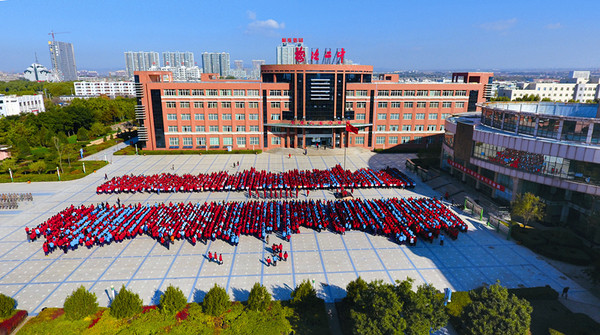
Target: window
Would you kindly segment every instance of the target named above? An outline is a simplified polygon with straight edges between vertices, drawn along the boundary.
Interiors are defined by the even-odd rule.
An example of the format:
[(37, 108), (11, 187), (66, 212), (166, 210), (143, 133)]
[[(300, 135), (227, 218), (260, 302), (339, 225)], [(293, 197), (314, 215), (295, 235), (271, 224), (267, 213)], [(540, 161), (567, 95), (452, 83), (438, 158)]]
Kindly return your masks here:
[(408, 136), (402, 136), (401, 138), (401, 142), (402, 144), (410, 142), (410, 137)]
[(176, 102), (167, 101), (165, 104), (166, 108), (176, 108)]
[(417, 102), (417, 103), (416, 107), (419, 108), (426, 108), (426, 102)]
[(207, 107), (210, 108), (217, 108), (218, 104), (217, 102), (207, 102)]
[(172, 146), (179, 146), (179, 138), (169, 138), (169, 145)]
[(218, 126), (209, 126), (209, 132), (218, 132)]
[(252, 113), (248, 115), (250, 117), (247, 119), (252, 120), (258, 120), (259, 118), (259, 114), (255, 113)]
[(436, 125), (428, 125), (427, 130), (430, 131), (436, 131)]
[(259, 96), (259, 90), (255, 89), (248, 89), (247, 92), (247, 96)]
[(184, 125), (186, 126), (182, 126), (182, 132), (192, 132), (192, 127), (189, 125)]
[(218, 120), (218, 114), (214, 113), (209, 113), (208, 115), (208, 119), (211, 120)]
[(422, 141), (422, 137), (420, 136), (416, 136), (414, 137), (414, 141), (416, 144), (420, 144)]
[(240, 147), (245, 147), (246, 145), (246, 138), (244, 137), (238, 137), (236, 140), (237, 146)]
[(353, 108), (353, 102), (346, 102), (345, 105), (346, 108), (351, 108), (349, 109)]
[(360, 114), (356, 114), (356, 120), (365, 120), (366, 118), (366, 114), (362, 113), (358, 113)]
[(196, 145), (199, 146), (205, 146), (206, 144), (206, 138), (204, 137), (197, 137), (196, 140)]
[(380, 120), (385, 120), (387, 119), (387, 115), (384, 113), (378, 113), (377, 115), (377, 119)]
[(425, 118), (425, 113), (416, 113), (415, 119), (418, 120), (424, 120)]
[(402, 90), (391, 90), (390, 95), (393, 96), (402, 96)]
[(189, 147), (193, 146), (193, 138), (191, 137), (184, 137), (183, 140), (183, 146), (187, 146)]
[(168, 132), (178, 132), (178, 126), (168, 126)]
[(243, 125), (237, 125), (236, 127), (236, 131), (239, 132), (244, 132), (246, 131), (246, 127)]
[(223, 140), (223, 145), (228, 146), (233, 145), (233, 138), (231, 137), (224, 137)]
[(465, 90), (459, 90), (455, 91), (455, 96), (467, 96), (467, 91)]
[(426, 96), (428, 95), (428, 91), (426, 90), (417, 90), (417, 96)]
[(181, 120), (191, 120), (191, 114), (187, 113), (183, 114), (181, 114)]
[(357, 90), (356, 92), (356, 96), (367, 96), (367, 90)]
[(366, 102), (357, 102), (356, 104), (356, 108), (366, 108)]
[(413, 108), (413, 102), (404, 102), (404, 108)]
[(282, 96), (282, 91), (280, 90), (270, 90), (269, 92), (269, 96)]
[(347, 98), (349, 96), (355, 96), (355, 91), (353, 90), (347, 90), (346, 93)]
[(290, 94), (289, 92), (291, 91), (287, 90), (283, 90), (282, 93), (283, 96), (289, 96)]
[(439, 108), (439, 102), (430, 102), (429, 104), (430, 108)]
[(401, 102), (397, 101), (393, 101), (392, 103), (391, 101), (391, 108), (400, 108), (401, 106)]
[(180, 104), (180, 108), (188, 108), (190, 107), (190, 103), (187, 101), (181, 101)]
[(245, 103), (243, 102), (235, 102), (235, 108), (243, 108), (245, 107)]
[(415, 125), (415, 131), (423, 131), (424, 129), (424, 125)]
[(204, 116), (204, 114), (194, 114), (194, 119), (197, 121), (201, 121), (205, 119)]
[(447, 119), (450, 115), (450, 113), (442, 113), (441, 115), (441, 119), (443, 120)]
[(195, 131), (198, 132), (205, 132), (205, 126), (195, 126)]
[(355, 144), (364, 144), (364, 136), (356, 136), (355, 139)]
[(439, 90), (434, 90), (430, 91), (430, 96), (441, 96), (441, 91)]
[(377, 96), (389, 96), (390, 93), (389, 90), (378, 90), (377, 92)]
[(189, 96), (190, 94), (190, 93), (189, 89), (179, 89), (178, 91), (178, 95), (181, 96)]
[(401, 114), (397, 113), (391, 113), (390, 116), (390, 120), (399, 120), (399, 115)]
[[(217, 96), (218, 94), (218, 90), (216, 89), (208, 89), (206, 90), (207, 96)], [(218, 141), (218, 138), (217, 139)], [(212, 139), (211, 140), (212, 142)]]
[(451, 108), (452, 106), (452, 102), (442, 102), (442, 108)]
[(415, 91), (413, 90), (407, 90), (404, 92), (404, 96), (415, 96)]
[(455, 102), (455, 108), (464, 108), (464, 104), (466, 103), (462, 102)]
[(172, 89), (164, 89), (163, 91), (163, 95), (166, 96), (176, 96), (176, 90)]
[(281, 143), (281, 139), (278, 137), (272, 137), (271, 140), (271, 144), (275, 145), (279, 145)]
[(446, 96), (445, 97), (449, 96), (453, 96), (454, 91), (450, 90), (445, 90), (442, 92), (442, 96)]
[(387, 108), (388, 104), (389, 103), (381, 101), (379, 102), (378, 103), (378, 108)]
[(259, 138), (260, 137), (250, 137), (250, 143), (248, 144), (253, 145), (260, 145)]
[(245, 114), (236, 114), (236, 120), (245, 120)]
[(251, 125), (249, 129), (250, 129), (250, 132), (259, 132), (260, 130), (259, 131), (259, 126), (257, 125)]
[(376, 139), (376, 144), (385, 144), (385, 137), (383, 136), (377, 136)]
[(437, 120), (438, 114), (436, 113), (430, 113), (428, 116), (429, 120)]
[(224, 108), (231, 108), (231, 102), (229, 101), (223, 101), (225, 102), (221, 102), (221, 107)]
[(389, 144), (398, 144), (398, 137), (396, 136), (393, 136), (389, 137), (388, 142), (389, 140)]
[(213, 146), (219, 146), (219, 138), (217, 137), (211, 137), (210, 140), (210, 145)]
[(222, 120), (232, 120), (232, 114), (226, 113), (227, 114), (222, 114)]
[(232, 126), (222, 126), (223, 132), (232, 132)]
[(177, 114), (167, 114), (167, 120), (177, 120)]
[(232, 91), (229, 89), (221, 89), (220, 91), (220, 95), (223, 96), (230, 96), (232, 95)]
[(249, 108), (256, 109), (258, 109), (258, 102), (250, 102), (248, 103), (249, 107)]
[(386, 126), (384, 125), (378, 125), (377, 127), (377, 131), (384, 131), (386, 130)]
[(411, 125), (403, 125), (402, 127), (402, 131), (411, 131)]
[(444, 131), (445, 129), (444, 125), (440, 125), (440, 131)]
[(276, 126), (272, 126), (274, 127), (270, 127), (270, 131), (274, 133), (277, 132), (281, 132), (281, 128)]
[(279, 102), (271, 102), (270, 104), (271, 108), (279, 108), (281, 107), (281, 103)]
[(195, 96), (204, 96), (204, 90), (202, 89), (193, 89), (192, 91), (192, 95)]
[(280, 120), (280, 116), (281, 118), (280, 114), (271, 114), (271, 120)]
[(236, 96), (245, 96), (245, 90), (241, 89), (236, 89), (234, 90), (233, 91), (233, 95)]
[(197, 101), (195, 102), (194, 103), (194, 108), (204, 108), (204, 103), (202, 102)]
[(412, 120), (412, 114), (403, 114), (403, 120)]

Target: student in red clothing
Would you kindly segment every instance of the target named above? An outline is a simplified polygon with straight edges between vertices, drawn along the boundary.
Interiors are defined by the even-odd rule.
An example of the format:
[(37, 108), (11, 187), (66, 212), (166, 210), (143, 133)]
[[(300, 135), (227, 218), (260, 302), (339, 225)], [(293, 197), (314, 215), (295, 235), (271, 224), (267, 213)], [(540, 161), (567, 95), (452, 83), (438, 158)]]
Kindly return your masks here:
[(282, 260), (283, 259), (283, 255), (281, 250), (279, 250), (278, 257), (278, 259)]
[(267, 266), (270, 266), (271, 264), (271, 259), (268, 255), (266, 260)]
[(208, 255), (209, 262), (210, 261), (212, 261), (212, 254), (209, 250)]
[(219, 254), (219, 264), (222, 265), (223, 263), (223, 261), (222, 254)]
[(283, 257), (284, 261), (288, 262), (287, 261), (288, 255), (287, 250), (285, 253), (284, 251)]

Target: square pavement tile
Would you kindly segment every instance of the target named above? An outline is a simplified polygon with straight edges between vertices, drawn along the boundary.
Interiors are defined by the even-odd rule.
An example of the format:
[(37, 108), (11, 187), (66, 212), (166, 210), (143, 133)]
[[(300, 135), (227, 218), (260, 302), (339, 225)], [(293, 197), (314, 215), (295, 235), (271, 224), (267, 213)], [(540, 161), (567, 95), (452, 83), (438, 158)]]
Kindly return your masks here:
[(52, 260), (39, 260), (37, 261), (31, 261), (25, 262), (21, 264), (15, 268), (2, 279), (2, 283), (26, 283), (33, 280), (52, 263)]
[(19, 308), (25, 309), (29, 311), (36, 311), (36, 308), (42, 303), (59, 284), (31, 284), (26, 286), (19, 292), (18, 296)]
[(354, 268), (351, 262), (348, 252), (344, 250), (345, 251), (329, 251), (323, 254), (323, 259), (326, 271), (329, 272), (354, 271)]
[(462, 254), (463, 254), (466, 260), (476, 266), (493, 266), (500, 265), (495, 258), (493, 253), (491, 253), (489, 249), (482, 247), (460, 247), (456, 249)]
[(229, 276), (231, 268), (231, 263), (225, 263), (221, 265), (214, 262), (210, 262), (206, 260), (201, 266), (199, 277), (224, 277)]
[[(232, 275), (236, 276), (245, 275), (260, 275), (261, 271), (261, 267), (264, 266), (261, 262), (262, 262), (262, 253), (253, 253), (241, 254), (237, 253), (235, 259), (235, 263), (234, 267), (232, 271)], [(229, 261), (230, 262), (231, 255), (228, 255)], [(283, 263), (279, 261), (278, 266)], [(265, 257), (269, 254), (265, 253)], [(224, 258), (224, 264), (226, 261)]]
[[(295, 251), (317, 250), (317, 245), (314, 232), (311, 230), (302, 230), (300, 234), (296, 234), (292, 236), (293, 242), (293, 247)], [(274, 242), (269, 241), (272, 243)]]
[(328, 232), (327, 233), (321, 232), (323, 233), (317, 233), (317, 239), (319, 244), (319, 248), (323, 251), (334, 250), (341, 250), (345, 249), (345, 248), (340, 235)]
[(183, 256), (181, 255), (176, 258), (172, 264), (170, 269), (167, 274), (167, 278), (188, 277), (196, 277), (198, 273), (199, 268), (203, 261), (207, 262), (204, 255), (188, 256)]
[(149, 237), (136, 237), (129, 246), (125, 249), (121, 255), (122, 257), (133, 256), (146, 256), (157, 242)]
[(165, 277), (167, 270), (173, 259), (173, 257), (168, 257), (159, 256), (155, 257), (147, 257), (141, 264), (135, 274), (133, 279), (137, 280), (142, 279), (150, 279), (161, 278)]
[[(180, 289), (184, 294), (184, 296), (188, 297), (191, 291), (195, 281), (195, 279), (193, 278), (177, 279), (172, 279), (166, 278), (162, 284), (159, 288), (160, 291), (164, 293), (170, 285)], [(192, 302), (194, 300), (188, 300), (188, 302)], [(158, 288), (158, 284), (156, 287)]]
[(445, 288), (450, 287), (454, 287), (453, 283), (450, 278), (446, 276), (446, 271), (442, 271), (438, 269), (426, 269), (424, 270), (420, 270), (420, 273), (427, 279), (428, 283), (433, 285), (436, 288), (441, 291)]
[(58, 259), (52, 266), (45, 269), (33, 282), (39, 283), (40, 282), (62, 282), (78, 268), (85, 260)]
[(432, 268), (437, 267), (436, 261), (432, 250), (423, 248), (407, 248), (406, 253), (409, 258), (414, 266), (419, 269), (424, 268)]
[(490, 279), (490, 284), (494, 284), (498, 279), (502, 285), (510, 288), (518, 288), (524, 284), (521, 279), (512, 272), (506, 267), (502, 266), (493, 267), (482, 267), (478, 269), (487, 276), (486, 277)]
[(350, 250), (349, 253), (352, 259), (354, 265), (357, 271), (382, 270), (383, 270), (383, 266), (381, 262), (375, 249), (371, 249), (369, 250)]
[[(249, 293), (252, 287), (256, 282), (260, 282), (260, 276), (238, 276), (232, 277), (229, 281), (228, 294), (236, 301), (247, 301)], [(224, 287), (225, 285), (221, 286)]]
[[(473, 267), (461, 267), (457, 268), (452, 268), (442, 269), (441, 271), (448, 279), (452, 283), (456, 286), (461, 286), (463, 290), (468, 290), (476, 288), (484, 285), (485, 284), (493, 284), (494, 282), (483, 273), (479, 268)], [(429, 279), (426, 275), (427, 271), (421, 269), (421, 273)]]
[(114, 259), (97, 258), (99, 259), (89, 258), (83, 263), (72, 273), (68, 279), (68, 281), (80, 281), (95, 280), (99, 279)]
[(404, 246), (397, 246), (396, 248), (392, 248), (383, 250), (380, 250), (380, 257), (383, 262), (385, 267), (389, 270), (394, 269), (413, 269), (414, 267), (410, 262), (404, 251), (408, 248)]
[(352, 231), (347, 233), (343, 236), (347, 249), (368, 249), (372, 248), (371, 244), (368, 239), (366, 233), (358, 231)]
[(158, 288), (162, 280), (134, 280), (126, 287), (134, 292), (138, 293), (143, 302), (144, 305), (154, 305), (158, 304), (160, 300), (160, 296), (162, 295), (162, 291), (158, 289)]
[(526, 261), (514, 251), (514, 246), (510, 246), (488, 246), (487, 248), (490, 253), (492, 253), (501, 265), (521, 265), (526, 263)]
[(294, 267), (296, 273), (305, 273), (322, 272), (323, 268), (321, 263), (321, 259), (318, 252), (314, 251), (310, 251), (308, 252), (293, 252), (291, 256), (294, 258)]
[(225, 287), (228, 279), (225, 275), (220, 277), (214, 277), (198, 278), (196, 281), (195, 287), (193, 287), (191, 292), (192, 298), (191, 300), (197, 302), (202, 302), (207, 292), (216, 284), (221, 287)]
[(105, 272), (100, 279), (105, 281), (108, 280), (129, 280), (133, 275), (137, 268), (142, 264), (143, 258), (139, 257), (133, 258), (120, 258), (116, 259), (114, 263), (107, 268)]

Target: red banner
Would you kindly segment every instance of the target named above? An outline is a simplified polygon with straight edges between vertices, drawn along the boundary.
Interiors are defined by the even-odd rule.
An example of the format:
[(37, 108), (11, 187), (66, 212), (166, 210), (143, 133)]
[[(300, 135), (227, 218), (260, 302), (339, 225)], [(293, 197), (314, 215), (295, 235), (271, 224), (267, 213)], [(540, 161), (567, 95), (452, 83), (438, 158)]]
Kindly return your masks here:
[(467, 168), (455, 162), (450, 159), (447, 160), (447, 161), (449, 165), (469, 175), (478, 180), (487, 184), (496, 189), (501, 191), (505, 191), (505, 187), (502, 185), (495, 182), (490, 179), (479, 174), (474, 171)]

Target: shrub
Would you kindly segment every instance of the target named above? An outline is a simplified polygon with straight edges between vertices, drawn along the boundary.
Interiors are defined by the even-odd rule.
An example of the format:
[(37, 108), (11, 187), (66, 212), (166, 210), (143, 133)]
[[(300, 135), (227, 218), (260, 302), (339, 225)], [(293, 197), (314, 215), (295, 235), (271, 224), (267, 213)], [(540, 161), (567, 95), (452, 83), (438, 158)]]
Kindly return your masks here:
[(0, 334), (11, 334), (18, 326), (28, 315), (27, 311), (22, 310), (18, 310), (13, 316), (6, 320), (0, 323)]
[(0, 318), (5, 318), (11, 315), (15, 308), (16, 301), (13, 298), (0, 293)]
[(213, 316), (217, 316), (222, 314), (230, 305), (230, 300), (229, 296), (224, 288), (220, 287), (215, 284), (213, 288), (210, 289), (204, 298), (203, 304), (203, 308), (206, 313)]
[(265, 311), (269, 306), (272, 298), (270, 294), (264, 286), (257, 282), (254, 285), (249, 294), (248, 303), (248, 308), (252, 310)]
[(132, 292), (126, 289), (124, 284), (119, 291), (117, 295), (113, 301), (110, 307), (110, 315), (116, 318), (122, 319), (123, 318), (127, 318), (141, 312), (143, 303), (139, 295)]
[(462, 314), (464, 308), (472, 302), (468, 292), (462, 291), (456, 291), (458, 292), (453, 292), (451, 298), (451, 302), (446, 305), (446, 310), (447, 308), (448, 315), (454, 318), (459, 318)]
[(317, 301), (316, 291), (312, 285), (309, 280), (304, 280), (301, 284), (297, 286), (295, 290), (291, 293), (292, 303), (298, 305), (308, 305), (312, 304), (316, 299)]
[(173, 314), (180, 311), (185, 307), (187, 303), (187, 299), (184, 295), (181, 289), (175, 287), (170, 284), (164, 293), (160, 298), (159, 307), (162, 313), (169, 314)]
[(86, 290), (86, 289), (83, 285), (76, 290), (71, 293), (65, 300), (64, 305), (64, 309), (66, 317), (72, 320), (79, 320), (84, 318), (89, 315), (96, 313), (98, 309), (98, 304), (96, 295)]

